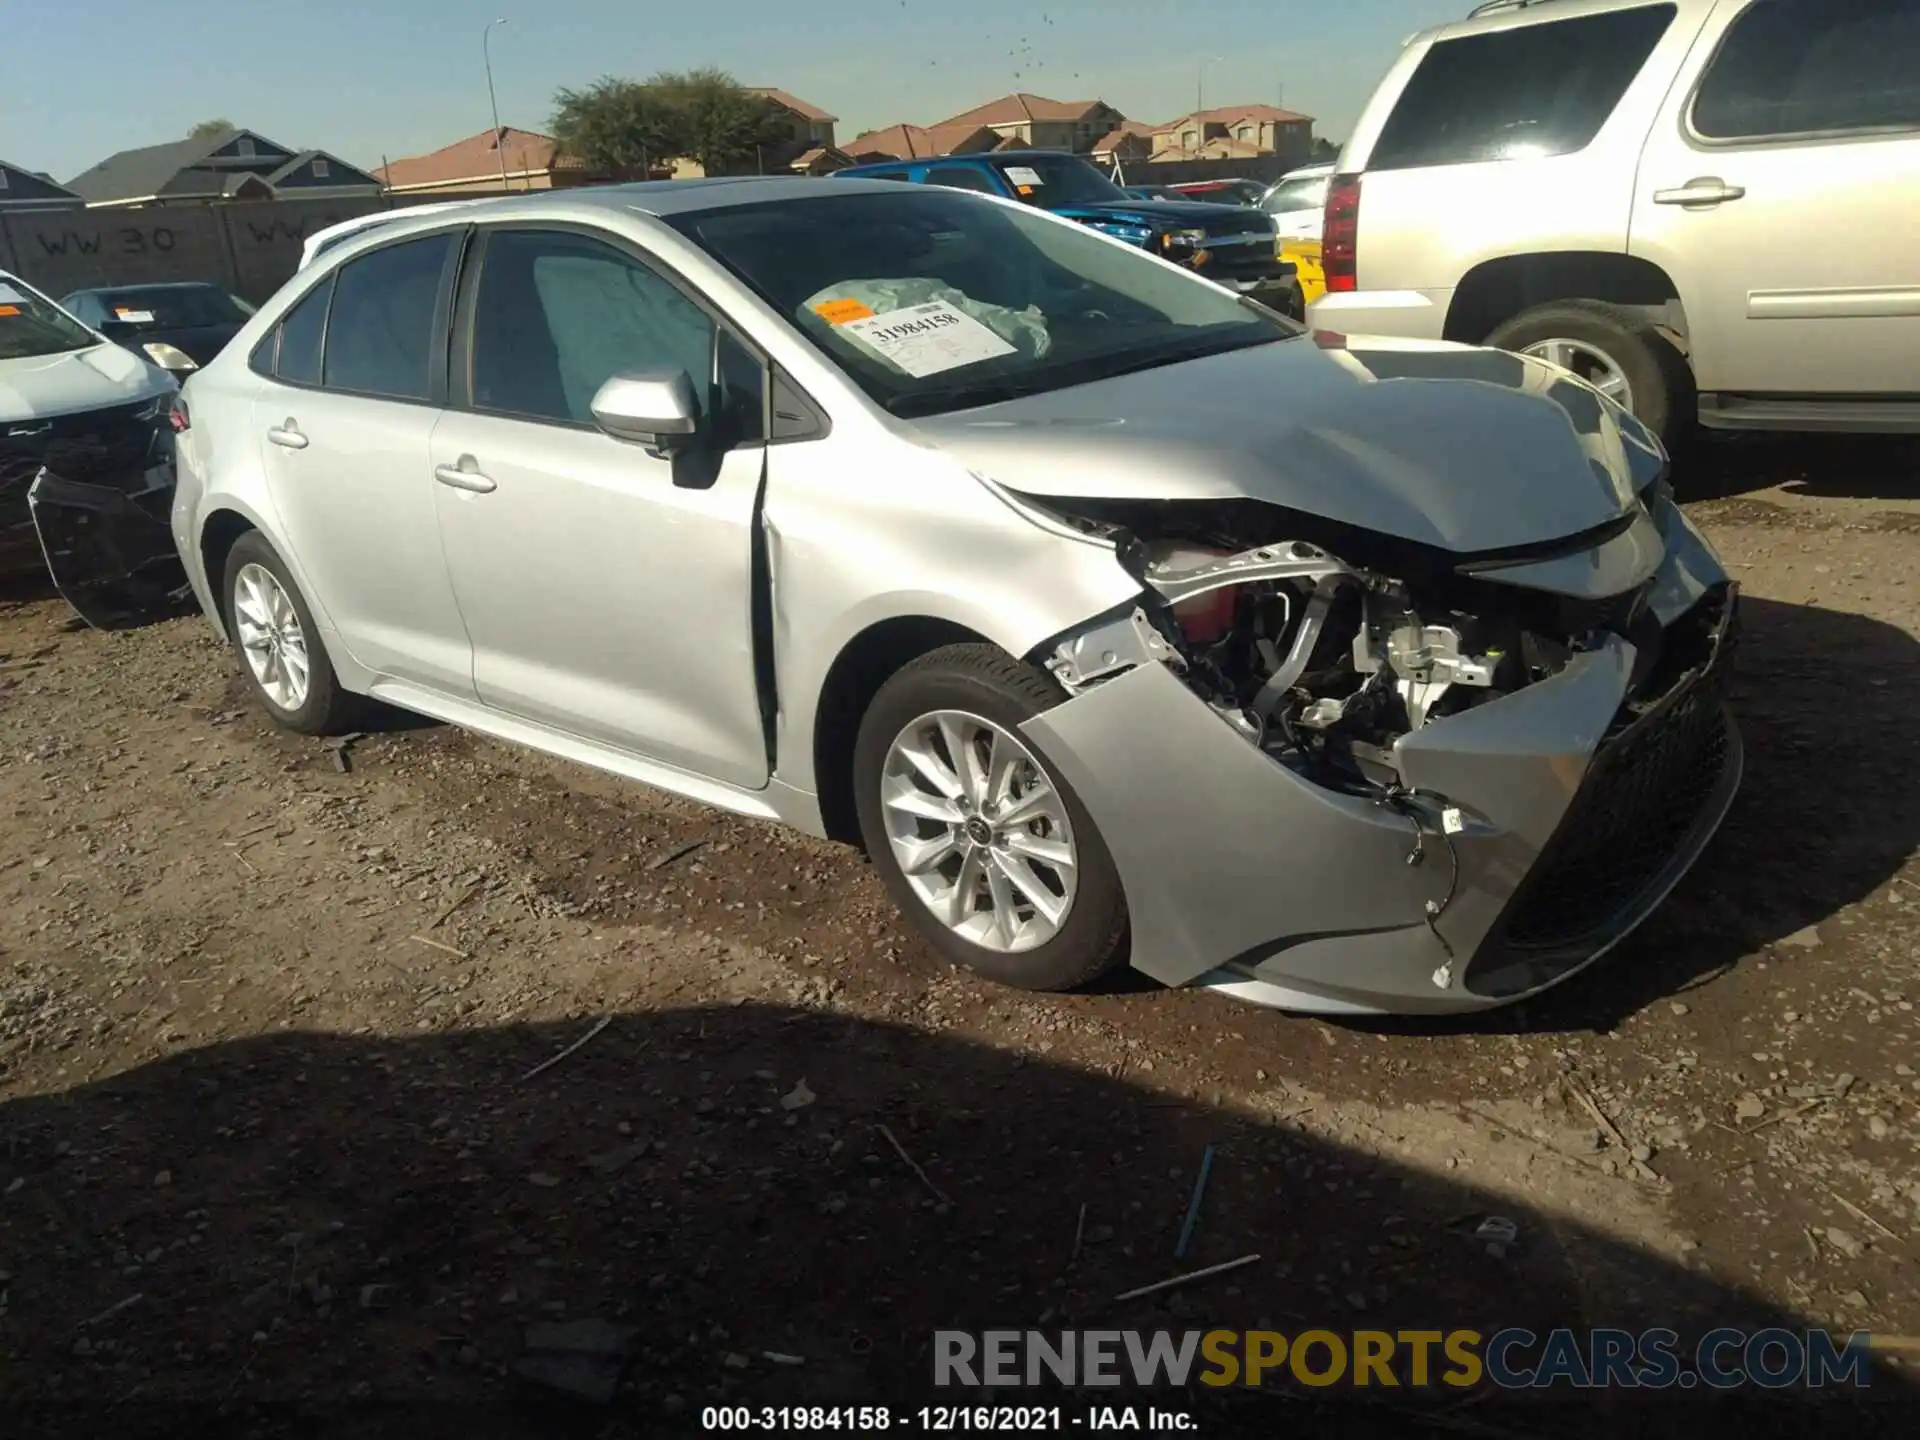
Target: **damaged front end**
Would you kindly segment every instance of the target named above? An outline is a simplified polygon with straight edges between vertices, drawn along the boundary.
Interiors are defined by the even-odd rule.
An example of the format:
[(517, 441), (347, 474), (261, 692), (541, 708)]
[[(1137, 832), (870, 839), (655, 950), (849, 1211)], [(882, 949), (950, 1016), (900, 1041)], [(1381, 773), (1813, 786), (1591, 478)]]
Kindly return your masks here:
[(90, 626), (119, 628), (163, 615), (190, 594), (168, 522), (175, 481), (169, 403), (165, 396), (139, 404), (12, 425), (0, 464), (0, 573), (19, 574), (44, 565), (58, 592)]
[(1043, 501), (1061, 520), (1108, 539), (1144, 588), (1137, 607), (1066, 636), (1040, 656), (1073, 697), (1028, 724), (1100, 825), (1127, 889), (1136, 967), (1171, 985), (1202, 981), (1286, 1008), (1349, 1013), (1461, 1011), (1515, 1000), (1564, 978), (1611, 947), (1653, 910), (1719, 827), (1740, 778), (1740, 742), (1721, 702), (1735, 623), (1736, 589), (1660, 484), (1613, 522), (1554, 545), (1466, 556), (1330, 524), (1258, 501)]

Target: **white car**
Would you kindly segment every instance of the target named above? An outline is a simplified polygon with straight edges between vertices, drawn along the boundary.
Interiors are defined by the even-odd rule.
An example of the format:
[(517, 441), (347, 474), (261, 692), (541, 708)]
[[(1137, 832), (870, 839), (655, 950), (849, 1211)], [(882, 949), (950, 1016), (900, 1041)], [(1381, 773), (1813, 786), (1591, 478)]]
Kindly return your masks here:
[[(33, 571), (50, 562), (64, 594), (70, 589), (60, 561), (67, 557), (69, 528), (62, 520), (48, 536), (49, 507), (58, 506), (69, 519), (88, 510), (95, 526), (126, 511), (126, 503), (146, 496), (164, 518), (172, 486), (169, 416), (178, 386), (166, 370), (84, 324), (21, 278), (0, 270), (0, 576)], [(68, 596), (90, 619), (105, 614), (71, 592)], [(52, 487), (41, 480), (42, 473), (56, 477)]]
[(1352, 131), (1329, 189), (1323, 255), (1327, 293), (1310, 307), (1313, 327), (1341, 334), (1477, 343), (1542, 358), (1573, 373), (1628, 409), (1672, 446), (1695, 430), (1919, 432), (1920, 264), (1915, 198), (1920, 192), (1920, 5), (1913, 0), (1489, 0), (1464, 20), (1415, 35), (1394, 62)]
[(1330, 181), (1337, 167), (1330, 162), (1300, 168), (1289, 172), (1274, 183), (1260, 199), (1260, 207), (1274, 218), (1280, 240), (1320, 241), (1322, 233), (1323, 215)]

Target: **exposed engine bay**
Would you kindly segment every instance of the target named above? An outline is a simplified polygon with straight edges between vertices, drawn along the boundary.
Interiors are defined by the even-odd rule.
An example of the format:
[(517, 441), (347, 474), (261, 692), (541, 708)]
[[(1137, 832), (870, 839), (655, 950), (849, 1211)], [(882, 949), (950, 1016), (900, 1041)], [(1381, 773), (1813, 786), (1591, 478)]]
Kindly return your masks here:
[[(1340, 558), (1321, 539), (1284, 539), (1289, 515), (1259, 502), (1158, 503), (1150, 507), (1077, 501), (1048, 503), (1068, 523), (1115, 542), (1120, 560), (1155, 597), (1122, 623), (1088, 634), (1056, 656), (1051, 668), (1072, 691), (1147, 655), (1169, 666), (1249, 742), (1322, 785), (1355, 794), (1390, 795), (1401, 787), (1392, 747), (1411, 731), (1549, 678), (1610, 633), (1630, 638), (1637, 647), (1636, 690), (1659, 662), (1663, 627), (1644, 610), (1645, 590), (1585, 603), (1474, 578), (1474, 560), (1360, 534), (1337, 537)], [(1554, 554), (1587, 549), (1607, 535), (1571, 536)]]

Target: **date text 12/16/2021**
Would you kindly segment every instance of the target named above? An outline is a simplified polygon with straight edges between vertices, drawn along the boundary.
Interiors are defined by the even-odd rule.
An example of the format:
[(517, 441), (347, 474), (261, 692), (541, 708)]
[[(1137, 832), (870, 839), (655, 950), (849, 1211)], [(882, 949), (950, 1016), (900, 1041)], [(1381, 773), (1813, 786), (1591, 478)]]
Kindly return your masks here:
[(1123, 1431), (1198, 1434), (1195, 1417), (1184, 1411), (1132, 1405), (1097, 1405), (1078, 1409), (1055, 1406), (986, 1406), (948, 1405), (896, 1409), (885, 1406), (735, 1406), (705, 1406), (701, 1413), (702, 1430), (742, 1432), (812, 1432), (866, 1434), (938, 1435), (960, 1433), (1089, 1433)]

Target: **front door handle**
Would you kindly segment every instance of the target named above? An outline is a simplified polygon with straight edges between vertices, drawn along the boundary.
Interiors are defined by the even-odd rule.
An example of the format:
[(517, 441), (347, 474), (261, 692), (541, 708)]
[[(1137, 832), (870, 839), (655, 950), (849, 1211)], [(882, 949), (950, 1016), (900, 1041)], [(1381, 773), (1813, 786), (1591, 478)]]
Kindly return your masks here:
[(290, 416), (281, 427), (270, 428), (267, 432), (267, 438), (279, 447), (290, 449), (303, 449), (309, 444), (308, 440), (299, 429), (294, 419)]
[(1709, 176), (1693, 178), (1680, 187), (1656, 190), (1652, 197), (1655, 203), (1665, 205), (1696, 206), (1710, 206), (1741, 198), (1746, 194), (1744, 187), (1728, 184), (1718, 177)]
[(462, 456), (458, 464), (443, 464), (435, 467), (434, 474), (438, 482), (453, 488), (473, 493), (490, 493), (498, 487), (494, 480), (477, 469), (476, 463), (471, 456)]

